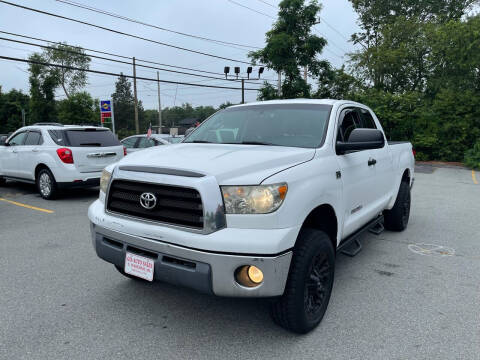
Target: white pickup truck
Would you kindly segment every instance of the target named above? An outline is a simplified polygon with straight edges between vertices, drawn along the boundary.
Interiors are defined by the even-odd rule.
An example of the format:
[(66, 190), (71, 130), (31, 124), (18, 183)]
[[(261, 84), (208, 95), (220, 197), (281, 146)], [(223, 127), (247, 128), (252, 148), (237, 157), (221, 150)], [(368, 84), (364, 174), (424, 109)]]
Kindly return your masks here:
[(253, 103), (230, 107), (213, 115), (179, 144), (153, 148), (130, 155), (103, 171), (99, 199), (90, 206), (88, 214), (90, 220), (93, 245), (99, 257), (113, 264), (124, 275), (135, 279), (159, 280), (188, 287), (219, 296), (272, 298), (272, 312), (274, 321), (293, 332), (306, 333), (318, 325), (326, 311), (333, 284), (336, 252), (353, 245), (358, 234), (382, 223), (388, 230), (401, 231), (407, 227), (410, 209), (410, 190), (413, 183), (414, 159), (411, 143), (389, 144), (375, 115), (367, 106), (349, 101), (322, 100), (286, 100)]

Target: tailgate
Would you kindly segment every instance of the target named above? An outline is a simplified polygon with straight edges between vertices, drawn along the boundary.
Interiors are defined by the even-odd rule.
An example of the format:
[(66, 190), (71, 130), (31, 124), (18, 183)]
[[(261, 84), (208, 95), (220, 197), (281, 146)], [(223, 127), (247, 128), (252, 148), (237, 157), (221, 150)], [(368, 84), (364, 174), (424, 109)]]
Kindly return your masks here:
[(72, 150), (74, 163), (78, 171), (83, 173), (94, 172), (100, 172), (106, 166), (121, 159), (124, 155), (123, 150), (123, 146), (113, 134), (110, 130), (103, 128), (76, 128), (74, 129), (68, 129), (64, 130), (64, 134), (67, 146)]
[(99, 172), (108, 165), (123, 158), (123, 146), (114, 146), (110, 147), (73, 147), (71, 148), (73, 155), (75, 167), (82, 173), (93, 172)]

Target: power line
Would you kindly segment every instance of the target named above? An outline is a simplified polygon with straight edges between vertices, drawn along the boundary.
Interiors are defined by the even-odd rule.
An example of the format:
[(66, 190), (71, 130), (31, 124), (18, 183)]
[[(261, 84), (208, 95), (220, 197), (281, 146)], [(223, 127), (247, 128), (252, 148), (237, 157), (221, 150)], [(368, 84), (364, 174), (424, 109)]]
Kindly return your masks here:
[(243, 47), (247, 48), (260, 49), (260, 47), (242, 44), (231, 42), (224, 41), (186, 33), (166, 28), (151, 24), (146, 23), (142, 21), (131, 18), (121, 15), (110, 12), (97, 8), (85, 5), (77, 2), (66, 0), (56, 0), (56, 1), (72, 6), (84, 9), (90, 11), (103, 14), (111, 17), (116, 18), (135, 23), (149, 27), (173, 33), (184, 36), (206, 41), (220, 45), (233, 47), (238, 49), (238, 47)]
[[(214, 72), (192, 68), (184, 67), (173, 65), (166, 64), (148, 60), (142, 59), (137, 59), (136, 57), (136, 61), (141, 61), (141, 62), (153, 64), (186, 70), (212, 74), (217, 75), (224, 75), (221, 73)], [(0, 31), (0, 33), (29, 39), (38, 41), (42, 41), (47, 43), (58, 44), (63, 44), (60, 42), (52, 41), (30, 36), (13, 33), (4, 31)], [(132, 60), (132, 57), (116, 54), (111, 53), (82, 47), (85, 50), (96, 53), (112, 56)]]
[[(43, 45), (29, 42), (0, 37), (0, 40), (8, 41), (33, 46), (60, 51), (68, 53), (90, 57), (128, 65), (132, 67), (132, 63), (125, 61), (114, 59), (104, 57), (70, 50)], [(211, 79), (225, 81), (238, 81), (235, 79), (228, 79), (210, 76), (206, 75), (196, 74), (179, 71), (150, 66), (141, 64), (136, 64), (136, 66), (145, 68), (152, 69), (174, 73), (182, 74), (186, 75)], [(255, 82), (250, 81), (247, 83), (255, 84), (259, 84)]]
[(233, 0), (226, 0), (238, 6), (242, 7), (259, 14), (270, 18), (275, 20), (275, 18), (274, 17), (270, 15), (259, 11), (244, 5), (237, 2)]
[[(68, 52), (80, 55), (86, 55), (93, 58), (96, 58), (129, 65), (131, 66), (133, 62), (128, 62), (115, 59), (107, 58), (102, 56), (98, 56), (90, 54), (86, 54), (65, 49), (61, 49), (49, 46), (29, 42), (6, 38), (0, 37), (0, 40), (2, 40), (20, 43), (28, 45), (51, 49), (55, 49), (61, 51)], [(199, 77), (205, 78), (213, 80), (232, 81), (238, 79), (229, 79), (190, 73), (168, 69), (150, 66), (141, 64), (137, 62), (136, 66), (157, 70)], [(0, 30), (0, 33), (8, 34), (9, 35), (14, 36), (41, 41), (51, 44), (56, 44), (65, 45), (64, 43), (51, 41), (19, 34), (12, 33)], [(100, 51), (84, 48), (77, 46), (73, 46), (75, 47), (92, 52), (104, 54), (109, 54), (107, 55), (131, 60), (133, 58), (125, 56), (111, 53), (107, 53)], [(139, 60), (142, 62), (157, 64), (155, 62), (151, 62), (147, 60)], [(207, 73), (211, 73), (217, 75), (225, 75), (219, 73), (204, 71)], [(260, 84), (257, 82), (251, 81), (247, 81), (248, 83), (255, 84)], [(191, 71), (196, 71), (200, 72), (201, 70), (192, 69)], [(163, 64), (166, 66), (174, 67), (175, 66)]]
[(244, 64), (253, 65), (249, 62), (244, 61), (220, 56), (186, 48), (162, 42), (132, 34), (117, 30), (94, 24), (84, 21), (45, 11), (32, 8), (17, 4), (2, 0), (0, 0), (1, 3), (38, 13), (74, 22), (93, 27), (114, 33), (133, 38), (138, 39), (159, 45), (174, 48), (180, 50), (214, 58), (231, 61)]
[[(105, 75), (116, 76), (123, 76), (127, 78), (134, 78), (134, 76), (122, 74), (108, 72), (96, 70), (86, 69), (75, 67), (56, 64), (40, 61), (3, 56), (0, 55), (0, 59), (36, 64), (46, 66), (51, 66), (66, 69), (72, 70), (76, 70)], [(211, 85), (181, 82), (165, 80), (159, 80), (151, 78), (141, 77), (136, 76), (136, 79), (139, 80), (151, 81), (164, 83), (184, 85), (189, 85), (198, 87), (213, 88), (227, 89), (238, 90), (242, 90), (242, 88)], [(253, 91), (257, 91), (261, 89), (244, 88), (246, 90)]]

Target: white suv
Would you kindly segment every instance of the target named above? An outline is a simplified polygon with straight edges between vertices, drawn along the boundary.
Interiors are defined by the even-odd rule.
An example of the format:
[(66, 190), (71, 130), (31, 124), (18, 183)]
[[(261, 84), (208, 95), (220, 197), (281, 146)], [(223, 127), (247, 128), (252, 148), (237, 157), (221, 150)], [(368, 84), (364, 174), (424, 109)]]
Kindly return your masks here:
[(125, 154), (125, 149), (109, 129), (100, 127), (67, 125), (44, 123), (40, 123), (32, 126), (23, 127), (12, 134), (0, 148), (0, 186), (6, 179), (36, 184), (40, 195), (46, 199), (52, 199), (60, 188), (75, 186), (98, 186), (102, 169), (106, 166), (121, 159)]

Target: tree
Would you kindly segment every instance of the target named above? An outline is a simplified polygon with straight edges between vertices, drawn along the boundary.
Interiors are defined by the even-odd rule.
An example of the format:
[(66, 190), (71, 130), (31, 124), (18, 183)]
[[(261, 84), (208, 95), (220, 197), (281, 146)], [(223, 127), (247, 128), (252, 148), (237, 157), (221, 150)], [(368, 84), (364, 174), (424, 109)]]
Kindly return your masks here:
[(34, 63), (30, 63), (29, 67), (30, 77), (29, 75), (30, 91), (30, 104), (31, 120), (34, 122), (52, 122), (56, 121), (55, 102), (55, 89), (58, 85), (58, 79), (55, 73), (50, 72), (47, 66), (39, 64), (38, 62), (45, 62), (46, 59), (40, 54), (34, 53), (28, 58)]
[(339, 69), (334, 69), (328, 65), (319, 75), (318, 80), (318, 87), (314, 97), (317, 98), (344, 99), (348, 99), (354, 97), (356, 93), (358, 93), (362, 87), (361, 82), (353, 76), (347, 73), (344, 66)]
[[(317, 17), (322, 7), (314, 0), (307, 5), (304, 0), (282, 0), (279, 5), (278, 18), (271, 30), (266, 33), (266, 45), (263, 49), (249, 53), (249, 57), (255, 62), (259, 62), (276, 71), (285, 75), (285, 79), (282, 85), (282, 98), (310, 97), (310, 87), (301, 75), (301, 69), (307, 67), (310, 75), (317, 76), (329, 63), (316, 59), (328, 42), (323, 38), (312, 34), (312, 28), (318, 21)], [(260, 99), (272, 98), (277, 96), (270, 85), (265, 85), (260, 95)]]
[(88, 71), (91, 58), (87, 56), (82, 48), (69, 45), (65, 43), (61, 43), (48, 48), (44, 52), (44, 57), (48, 62), (68, 67), (73, 67), (79, 70), (75, 70), (70, 68), (56, 67), (49, 68), (49, 71), (55, 74), (58, 82), (61, 86), (67, 98), (69, 98), (87, 84), (87, 74), (86, 69)]
[(57, 106), (58, 122), (65, 124), (77, 124), (79, 125), (84, 124), (99, 125), (100, 122), (99, 103), (98, 99), (93, 99), (89, 93), (85, 92), (80, 92), (72, 94), (69, 98), (57, 102)]
[(131, 88), (131, 84), (125, 76), (122, 73), (118, 78), (115, 84), (115, 91), (112, 95), (112, 97), (114, 108), (114, 116), (116, 127), (117, 129), (134, 130), (134, 99)]
[(12, 132), (16, 130), (22, 126), (22, 121), (21, 110), (24, 109), (27, 115), (29, 115), (29, 96), (19, 91), (13, 89), (7, 93), (0, 93), (0, 133), (8, 133)]

